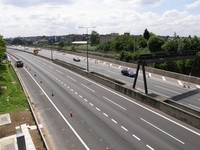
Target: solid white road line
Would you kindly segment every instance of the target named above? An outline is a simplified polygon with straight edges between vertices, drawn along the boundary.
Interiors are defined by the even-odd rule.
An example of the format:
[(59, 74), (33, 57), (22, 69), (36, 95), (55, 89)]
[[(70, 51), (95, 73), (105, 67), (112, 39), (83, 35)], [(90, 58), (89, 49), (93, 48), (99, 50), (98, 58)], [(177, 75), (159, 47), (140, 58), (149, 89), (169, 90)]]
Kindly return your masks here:
[(93, 92), (96, 92), (94, 90), (83, 84), (80, 84), (83, 86)]
[(72, 80), (76, 82), (77, 81), (73, 78), (67, 75), (65, 76)]
[(48, 65), (49, 68), (54, 69), (52, 66)]
[(182, 144), (186, 144), (184, 142), (175, 137), (171, 135), (165, 131), (161, 129), (149, 122), (142, 118), (140, 118), (140, 119), (148, 124), (153, 127), (162, 132), (170, 137), (174, 139)]
[(109, 101), (119, 107), (123, 109), (124, 110), (125, 110), (127, 109), (123, 107), (116, 103), (104, 96), (102, 97), (107, 100), (108, 101)]
[(32, 76), (26, 69), (25, 70), (30, 76), (42, 91), (45, 95), (49, 101), (57, 111), (59, 114), (67, 124), (79, 140), (87, 150), (91, 150), (90, 149), (82, 139), (76, 131), (64, 116), (56, 106), (46, 93), (42, 88)]
[(187, 104), (192, 107), (200, 110), (200, 107), (195, 106), (191, 104)]
[(64, 73), (58, 70), (55, 71), (61, 74), (62, 74)]

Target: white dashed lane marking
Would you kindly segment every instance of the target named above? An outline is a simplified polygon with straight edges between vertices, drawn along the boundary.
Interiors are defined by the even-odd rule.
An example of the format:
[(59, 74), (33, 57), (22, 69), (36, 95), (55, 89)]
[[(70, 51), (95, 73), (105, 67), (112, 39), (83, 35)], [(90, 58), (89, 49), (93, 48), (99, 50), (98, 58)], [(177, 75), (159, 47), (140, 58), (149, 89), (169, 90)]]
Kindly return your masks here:
[(109, 116), (105, 113), (102, 113), (107, 117)]
[(111, 119), (113, 122), (117, 124), (117, 123), (118, 122), (113, 119)]
[(100, 111), (100, 109), (96, 107), (96, 110)]
[(152, 147), (147, 144), (146, 146), (151, 150), (154, 150)]
[(92, 106), (95, 106), (91, 103), (88, 103)]
[(126, 131), (128, 131), (128, 129), (127, 129), (123, 126), (120, 127)]
[(133, 134), (132, 136), (138, 140), (140, 141), (141, 139), (135, 135)]

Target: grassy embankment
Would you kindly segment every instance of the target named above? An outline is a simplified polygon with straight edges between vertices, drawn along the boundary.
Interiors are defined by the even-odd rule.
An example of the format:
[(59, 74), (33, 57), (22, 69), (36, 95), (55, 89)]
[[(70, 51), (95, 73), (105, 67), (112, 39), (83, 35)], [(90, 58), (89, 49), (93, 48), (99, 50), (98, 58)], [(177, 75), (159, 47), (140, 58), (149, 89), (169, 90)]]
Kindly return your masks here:
[(25, 95), (14, 71), (12, 67), (7, 64), (0, 64), (0, 114), (4, 113), (21, 111), (27, 109), (28, 107), (28, 106)]

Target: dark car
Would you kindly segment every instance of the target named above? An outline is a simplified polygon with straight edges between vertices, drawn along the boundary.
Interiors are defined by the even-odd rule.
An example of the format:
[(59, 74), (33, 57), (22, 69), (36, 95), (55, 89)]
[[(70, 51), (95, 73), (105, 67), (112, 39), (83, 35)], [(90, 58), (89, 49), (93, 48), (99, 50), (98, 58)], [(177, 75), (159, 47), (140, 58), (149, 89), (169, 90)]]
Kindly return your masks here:
[(78, 57), (76, 57), (72, 59), (74, 60), (72, 61), (80, 62), (80, 59)]
[(129, 68), (125, 68), (121, 70), (121, 74), (129, 77), (135, 77), (137, 75)]
[(23, 67), (23, 62), (21, 60), (17, 60), (15, 64), (16, 67), (19, 68)]

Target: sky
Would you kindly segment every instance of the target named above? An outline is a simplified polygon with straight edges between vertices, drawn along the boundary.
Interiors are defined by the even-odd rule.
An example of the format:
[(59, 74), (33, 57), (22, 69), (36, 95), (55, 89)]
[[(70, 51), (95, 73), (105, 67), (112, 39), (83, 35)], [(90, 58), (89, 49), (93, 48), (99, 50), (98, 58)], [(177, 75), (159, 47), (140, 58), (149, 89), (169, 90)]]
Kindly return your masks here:
[[(84, 34), (89, 33), (93, 30), (101, 34), (119, 33), (120, 34), (127, 32), (134, 35), (142, 35), (145, 29), (157, 35), (167, 36), (174, 36), (174, 34), (181, 36), (196, 36), (200, 37), (200, 0), (0, 0), (0, 34), (5, 38), (40, 36), (66, 35), (71, 34)], [(85, 28), (78, 28), (83, 27)]]

